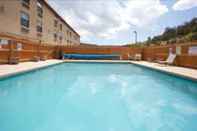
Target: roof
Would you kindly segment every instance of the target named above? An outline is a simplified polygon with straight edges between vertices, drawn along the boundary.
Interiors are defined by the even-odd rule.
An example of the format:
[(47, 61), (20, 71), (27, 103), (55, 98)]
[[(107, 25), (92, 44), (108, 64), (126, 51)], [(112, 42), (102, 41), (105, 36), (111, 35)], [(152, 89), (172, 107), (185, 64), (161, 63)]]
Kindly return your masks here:
[(50, 6), (46, 0), (42, 0), (42, 1), (49, 9), (50, 10), (54, 13), (56, 17), (57, 17), (65, 24), (75, 33), (80, 37), (80, 35), (67, 23), (55, 10)]

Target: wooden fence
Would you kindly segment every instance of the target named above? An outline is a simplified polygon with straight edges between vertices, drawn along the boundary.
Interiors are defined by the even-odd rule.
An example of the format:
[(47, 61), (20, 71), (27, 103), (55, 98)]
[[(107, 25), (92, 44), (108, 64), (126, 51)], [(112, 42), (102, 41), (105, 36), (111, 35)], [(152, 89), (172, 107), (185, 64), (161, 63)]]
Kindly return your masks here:
[(65, 53), (69, 53), (86, 54), (116, 54), (120, 55), (122, 59), (127, 60), (128, 58), (128, 54), (133, 54), (133, 55), (137, 53), (142, 53), (142, 48), (134, 48), (118, 46), (99, 46), (91, 47), (71, 46), (65, 46), (67, 47), (62, 47), (62, 49), (64, 52)]
[[(197, 42), (189, 42), (191, 43), (187, 43), (181, 44), (181, 43), (173, 45), (163, 46), (159, 46), (147, 47), (143, 48), (142, 54), (143, 58), (143, 60), (149, 61), (160, 60), (166, 60), (171, 49), (172, 52), (177, 54), (177, 55), (177, 56), (175, 60), (175, 65), (180, 66), (193, 68), (197, 68), (197, 54), (195, 55), (189, 54), (189, 48), (195, 46), (197, 46)], [(177, 49), (179, 49), (179, 52), (180, 54), (177, 53)]]
[(9, 63), (10, 61), (11, 60), (18, 59), (19, 62), (26, 61), (31, 61), (36, 59), (36, 57), (43, 59), (43, 60), (48, 59), (56, 58), (55, 55), (56, 47), (54, 46), (38, 44), (39, 43), (26, 43), (22, 42), (18, 43), (17, 41), (13, 41), (9, 40), (8, 44), (4, 45), (1, 45), (0, 54), (0, 63)]
[[(111, 46), (79, 46), (59, 46), (45, 45), (38, 43), (21, 40), (13, 39), (15, 40), (9, 40), (9, 43), (6, 45), (1, 45), (0, 52), (0, 63), (8, 63), (11, 59), (16, 58), (18, 58), (20, 62), (21, 61), (27, 61), (34, 60), (36, 56), (37, 57), (45, 59), (59, 58), (61, 53), (61, 52), (68, 53), (89, 54), (118, 54), (120, 55), (122, 59), (127, 60), (129, 55), (131, 56), (136, 54), (138, 53), (142, 54), (142, 59), (147, 61), (164, 60), (167, 58), (170, 50), (175, 53), (177, 53), (177, 48), (179, 48), (179, 53), (175, 61), (175, 65), (193, 68), (197, 68), (197, 55), (192, 55), (187, 52), (189, 52), (189, 48), (193, 46), (197, 46), (197, 42), (194, 42), (182, 44), (178, 44), (165, 46), (161, 46), (143, 47), (144, 48), (138, 47), (133, 47)], [(21, 49), (18, 49), (18, 45), (22, 44)]]

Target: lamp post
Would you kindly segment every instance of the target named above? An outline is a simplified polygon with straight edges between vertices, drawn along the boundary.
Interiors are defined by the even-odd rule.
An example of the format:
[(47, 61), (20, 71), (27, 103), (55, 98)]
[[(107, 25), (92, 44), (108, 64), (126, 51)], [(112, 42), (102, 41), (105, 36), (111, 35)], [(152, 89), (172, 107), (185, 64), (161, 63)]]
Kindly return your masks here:
[(133, 32), (135, 35), (135, 42), (137, 45), (137, 31), (133, 31)]

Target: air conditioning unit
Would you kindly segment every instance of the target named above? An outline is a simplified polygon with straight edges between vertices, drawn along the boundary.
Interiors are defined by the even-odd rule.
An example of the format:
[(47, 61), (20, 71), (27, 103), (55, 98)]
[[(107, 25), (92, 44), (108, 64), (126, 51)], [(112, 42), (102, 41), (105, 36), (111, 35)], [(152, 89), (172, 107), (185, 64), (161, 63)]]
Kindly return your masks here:
[(4, 39), (0, 39), (0, 45), (4, 45), (8, 44), (8, 40)]

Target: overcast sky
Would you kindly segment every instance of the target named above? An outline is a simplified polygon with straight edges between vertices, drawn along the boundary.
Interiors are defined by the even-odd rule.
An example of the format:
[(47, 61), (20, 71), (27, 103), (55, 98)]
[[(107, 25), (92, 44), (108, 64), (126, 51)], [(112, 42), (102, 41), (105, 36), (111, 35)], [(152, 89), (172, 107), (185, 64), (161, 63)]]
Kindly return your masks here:
[(160, 34), (164, 31), (165, 27), (172, 27), (183, 23), (190, 20), (194, 17), (197, 17), (197, 0), (48, 0), (49, 4), (78, 32), (81, 36), (81, 42), (95, 43), (103, 45), (108, 44), (115, 44), (113, 45), (132, 43), (134, 42), (134, 36), (133, 32), (135, 29), (138, 33), (138, 40), (142, 41), (146, 40), (148, 36), (152, 36)]

